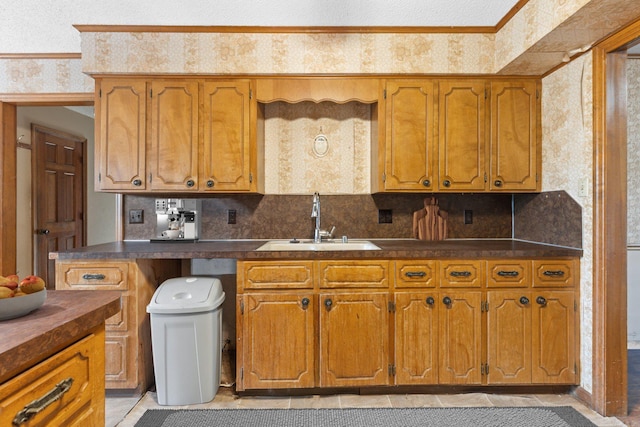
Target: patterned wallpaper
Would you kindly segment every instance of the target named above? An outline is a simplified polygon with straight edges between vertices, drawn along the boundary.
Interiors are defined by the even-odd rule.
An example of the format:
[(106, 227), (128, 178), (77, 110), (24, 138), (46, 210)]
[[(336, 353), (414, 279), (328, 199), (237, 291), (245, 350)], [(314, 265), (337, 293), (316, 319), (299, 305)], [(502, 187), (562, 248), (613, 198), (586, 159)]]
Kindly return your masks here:
[(94, 79), (82, 73), (82, 66), (80, 58), (68, 58), (52, 59), (48, 58), (34, 59), (12, 58), (0, 58), (0, 93), (92, 93), (94, 89)]
[(627, 60), (628, 115), (628, 125), (627, 129), (628, 143), (627, 157), (628, 165), (628, 184), (627, 191), (628, 195), (627, 200), (628, 205), (627, 212), (627, 243), (631, 246), (640, 246), (640, 58)]
[(592, 341), (593, 319), (592, 306), (593, 284), (592, 270), (593, 256), (592, 246), (593, 234), (593, 143), (592, 54), (588, 53), (571, 62), (556, 72), (543, 79), (542, 114), (542, 154), (543, 192), (564, 190), (582, 206), (582, 231), (583, 257), (581, 261), (581, 278), (580, 299), (581, 318), (580, 322), (581, 340), (581, 385), (588, 391), (592, 391)]
[[(310, 194), (317, 191), (323, 194), (366, 194), (370, 192), (371, 105), (354, 102), (340, 104), (325, 102), (320, 103), (304, 102), (293, 104), (277, 102), (265, 105), (265, 194)], [(313, 147), (315, 138), (325, 136), (327, 143), (326, 153)]]

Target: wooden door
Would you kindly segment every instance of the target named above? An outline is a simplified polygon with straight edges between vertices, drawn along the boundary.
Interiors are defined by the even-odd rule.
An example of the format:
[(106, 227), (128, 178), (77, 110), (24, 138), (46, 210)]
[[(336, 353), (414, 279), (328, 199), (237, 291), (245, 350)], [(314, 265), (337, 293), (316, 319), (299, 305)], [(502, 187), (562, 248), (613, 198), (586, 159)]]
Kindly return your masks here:
[(538, 113), (540, 102), (538, 96), (539, 91), (536, 81), (525, 81), (507, 82), (500, 81), (491, 83), (491, 132), (489, 188), (493, 191), (540, 191), (539, 175), (541, 167), (540, 161), (541, 149), (538, 121)]
[(395, 320), (395, 358), (396, 372), (395, 385), (416, 384), (438, 384), (438, 346), (437, 340), (439, 303), (437, 305), (438, 297), (436, 292), (420, 293), (396, 293), (395, 298), (396, 307)]
[(487, 293), (488, 309), (487, 331), (488, 351), (487, 363), (489, 367), (487, 377), (487, 384), (530, 384), (531, 377), (531, 293), (527, 291), (491, 291)]
[(198, 106), (199, 102), (198, 89), (198, 83), (194, 81), (153, 80), (151, 86), (151, 136), (148, 149), (150, 180), (151, 190), (176, 191), (195, 191), (198, 187)]
[(343, 386), (366, 386), (385, 385), (389, 383), (389, 351), (388, 347), (389, 333), (388, 293), (325, 293), (320, 295), (320, 387)]
[(387, 82), (386, 89), (386, 108), (385, 167), (384, 184), (385, 190), (402, 190), (425, 191), (434, 189), (434, 180), (435, 174), (433, 117), (434, 111), (434, 83), (429, 80), (395, 80)]
[(574, 304), (574, 291), (533, 291), (532, 296), (532, 318), (533, 322), (532, 361), (532, 383), (561, 384), (575, 384), (577, 380), (576, 339), (576, 330), (575, 326), (576, 308)]
[(439, 384), (480, 384), (482, 379), (481, 372), (482, 353), (481, 292), (454, 291), (444, 290), (440, 294), (440, 300), (435, 303), (440, 304), (439, 317)]
[(438, 164), (439, 168), (439, 191), (483, 191), (485, 187), (486, 163), (485, 151), (486, 103), (486, 82), (481, 80), (466, 80), (454, 81), (442, 80), (439, 85), (439, 144)]
[(85, 242), (85, 197), (86, 167), (84, 161), (86, 157), (86, 139), (44, 127), (32, 125), (32, 175), (34, 230), (35, 235), (34, 254), (34, 274), (44, 278), (48, 289), (55, 289), (55, 261), (48, 258), (49, 252), (60, 252), (83, 246)]
[(146, 84), (145, 80), (127, 79), (105, 79), (98, 81), (96, 87), (98, 103), (96, 105), (96, 155), (95, 162), (97, 171), (95, 183), (96, 190), (146, 190), (146, 158), (145, 154), (146, 146)]
[(240, 379), (242, 389), (261, 388), (307, 388), (315, 386), (315, 356), (316, 352), (315, 337), (315, 297), (310, 293), (273, 293), (271, 294), (249, 294), (241, 297), (243, 306), (242, 332), (243, 346), (241, 359), (243, 366), (243, 373)]
[(252, 171), (251, 112), (252, 104), (250, 92), (251, 88), (249, 81), (217, 81), (204, 83), (204, 126), (203, 145), (201, 189), (209, 191), (252, 191), (253, 178)]

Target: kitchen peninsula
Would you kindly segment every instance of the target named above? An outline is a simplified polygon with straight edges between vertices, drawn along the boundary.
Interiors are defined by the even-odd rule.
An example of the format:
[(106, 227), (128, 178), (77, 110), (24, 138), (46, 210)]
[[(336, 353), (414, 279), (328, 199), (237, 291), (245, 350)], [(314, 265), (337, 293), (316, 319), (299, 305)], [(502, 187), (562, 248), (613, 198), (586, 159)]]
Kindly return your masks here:
[[(257, 251), (266, 240), (216, 240), (193, 243), (152, 243), (141, 241), (114, 242), (49, 255), (56, 260), (57, 287), (76, 289), (121, 289), (129, 307), (129, 318), (137, 316), (144, 332), (148, 326), (143, 310), (160, 280), (149, 280), (141, 271), (184, 274), (185, 259), (232, 259), (237, 261), (236, 333), (237, 391), (307, 389), (329, 387), (428, 386), (555, 385), (570, 386), (579, 384), (579, 260), (582, 250), (510, 239), (453, 239), (431, 242), (408, 239), (368, 239), (381, 250), (317, 251)], [(128, 387), (146, 389), (143, 375), (133, 378)], [(136, 337), (144, 355), (145, 337)], [(273, 333), (277, 330), (278, 340), (274, 345)], [(127, 335), (114, 331), (113, 338)], [(132, 328), (119, 324), (120, 331)]]
[[(67, 425), (74, 423), (96, 425), (104, 425), (105, 412), (104, 364), (105, 320), (120, 312), (120, 293), (111, 291), (80, 292), (76, 291), (49, 291), (43, 306), (25, 316), (0, 322), (3, 331), (0, 343), (0, 425), (15, 425), (16, 420), (32, 419), (39, 425)], [(59, 400), (50, 400), (56, 393), (63, 398)], [(29, 412), (25, 411), (27, 406), (33, 408)], [(50, 397), (47, 404), (44, 396)], [(33, 411), (39, 404), (40, 410)]]

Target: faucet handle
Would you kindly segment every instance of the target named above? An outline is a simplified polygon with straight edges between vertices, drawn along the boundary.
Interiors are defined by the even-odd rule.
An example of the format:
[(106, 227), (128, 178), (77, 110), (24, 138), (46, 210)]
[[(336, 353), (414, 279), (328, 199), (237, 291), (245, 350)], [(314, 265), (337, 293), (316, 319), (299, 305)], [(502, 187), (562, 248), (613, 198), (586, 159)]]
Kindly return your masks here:
[(335, 225), (333, 225), (330, 230), (328, 234), (330, 239), (334, 237), (334, 234), (336, 229)]

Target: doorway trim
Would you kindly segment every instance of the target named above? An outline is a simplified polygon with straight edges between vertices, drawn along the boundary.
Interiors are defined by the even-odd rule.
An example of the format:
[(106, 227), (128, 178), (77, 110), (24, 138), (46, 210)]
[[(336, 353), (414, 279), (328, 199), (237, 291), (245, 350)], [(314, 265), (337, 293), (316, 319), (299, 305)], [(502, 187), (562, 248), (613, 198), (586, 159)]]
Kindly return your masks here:
[(591, 404), (595, 410), (606, 416), (626, 415), (628, 410), (627, 383), (627, 220), (627, 164), (626, 47), (640, 36), (640, 20), (637, 20), (606, 39), (593, 48), (593, 75), (594, 161), (593, 180), (594, 184), (593, 271), (593, 388)]

